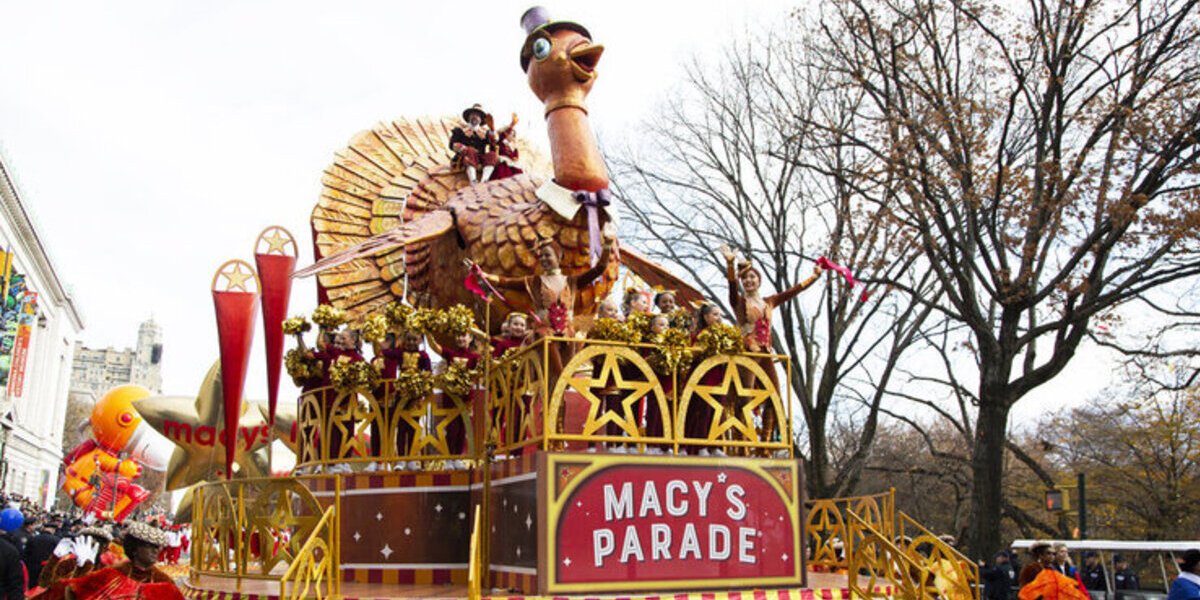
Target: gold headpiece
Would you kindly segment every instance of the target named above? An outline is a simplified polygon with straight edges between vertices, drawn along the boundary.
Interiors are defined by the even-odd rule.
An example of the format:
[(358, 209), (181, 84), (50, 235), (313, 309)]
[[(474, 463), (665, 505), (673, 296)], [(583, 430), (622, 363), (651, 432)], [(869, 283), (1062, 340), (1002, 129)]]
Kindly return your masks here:
[(521, 312), (514, 312), (509, 313), (505, 320), (507, 321), (515, 317), (524, 319), (528, 322), (529, 318), (528, 314)]
[(737, 270), (739, 277), (751, 272), (761, 275), (751, 262), (747, 260), (740, 260), (737, 264)]

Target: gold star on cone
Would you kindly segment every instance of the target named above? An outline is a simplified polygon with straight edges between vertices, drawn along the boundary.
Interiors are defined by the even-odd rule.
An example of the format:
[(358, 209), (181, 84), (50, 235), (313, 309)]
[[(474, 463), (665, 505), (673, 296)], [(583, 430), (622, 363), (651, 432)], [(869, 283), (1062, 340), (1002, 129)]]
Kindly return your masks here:
[(261, 238), (261, 241), (266, 242), (268, 246), (266, 253), (276, 252), (279, 254), (286, 254), (286, 245), (292, 242), (291, 238), (280, 234), (279, 228), (270, 228), (270, 234)]
[[(166, 490), (180, 489), (195, 483), (224, 479), (224, 444), (221, 433), (224, 425), (220, 367), (218, 361), (210, 368), (196, 396), (155, 396), (136, 401), (135, 407), (144, 420), (160, 433), (176, 444), (166, 475)], [(270, 474), (265, 452), (258, 452), (266, 447), (268, 428), (259, 410), (249, 410), (251, 402), (243, 402), (236, 435), (237, 445), (235, 455), (236, 475), (240, 477), (264, 477)]]
[(232, 290), (240, 290), (244, 292), (248, 291), (246, 284), (253, 276), (253, 273), (248, 273), (242, 272), (240, 264), (235, 264), (230, 270), (221, 272), (221, 275), (227, 279), (227, 291)]

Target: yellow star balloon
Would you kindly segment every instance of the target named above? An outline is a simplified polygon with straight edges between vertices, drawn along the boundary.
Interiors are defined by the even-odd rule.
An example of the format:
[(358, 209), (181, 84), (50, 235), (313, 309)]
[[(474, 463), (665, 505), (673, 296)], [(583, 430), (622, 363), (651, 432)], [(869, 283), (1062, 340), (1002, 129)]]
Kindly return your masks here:
[[(209, 370), (196, 396), (155, 396), (136, 401), (135, 408), (154, 429), (176, 444), (167, 471), (165, 489), (172, 490), (183, 488), (195, 483), (224, 479), (224, 446), (228, 437), (223, 430), (223, 398), (220, 369), (218, 361)], [(235, 477), (265, 477), (271, 475), (265, 450), (269, 436), (268, 427), (259, 410), (244, 401), (237, 431), (233, 437), (237, 444), (235, 456)]]
[[(280, 441), (294, 453), (298, 453), (298, 442), (297, 407), (293, 405), (285, 405), (282, 401), (276, 408), (275, 421), (273, 431), (274, 439)], [(269, 417), (269, 409), (266, 403), (256, 403), (264, 422)]]

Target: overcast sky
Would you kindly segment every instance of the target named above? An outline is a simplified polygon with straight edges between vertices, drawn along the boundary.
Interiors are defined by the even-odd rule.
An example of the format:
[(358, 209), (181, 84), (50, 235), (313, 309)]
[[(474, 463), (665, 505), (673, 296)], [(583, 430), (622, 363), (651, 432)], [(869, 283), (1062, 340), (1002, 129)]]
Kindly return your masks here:
[[(523, 134), (545, 147), (540, 105), (526, 87), (517, 59), (524, 36), (517, 22), (529, 1), (453, 2), (344, 1), (42, 2), (4, 0), (0, 12), (0, 147), (57, 265), (87, 319), (86, 345), (125, 347), (134, 343), (138, 323), (153, 314), (165, 331), (164, 392), (192, 394), (218, 351), (209, 286), (213, 271), (227, 258), (251, 259), (253, 238), (267, 225), (283, 225), (298, 236), (305, 264), (311, 259), (307, 218), (319, 191), (320, 173), (354, 133), (386, 118), (456, 113), (478, 101), (498, 116), (519, 112)], [(694, 55), (711, 53), (745, 29), (784, 18), (795, 2), (760, 0), (695, 4), (619, 1), (546, 3), (553, 16), (582, 22), (606, 48), (590, 103), (593, 123), (602, 135), (620, 136), (632, 130), (677, 83), (680, 64)], [(1023, 403), (1029, 416), (1096, 390), (1104, 383), (1080, 368)], [(266, 397), (259, 330), (246, 397)], [(290, 313), (307, 312), (315, 304), (311, 279), (296, 285)]]

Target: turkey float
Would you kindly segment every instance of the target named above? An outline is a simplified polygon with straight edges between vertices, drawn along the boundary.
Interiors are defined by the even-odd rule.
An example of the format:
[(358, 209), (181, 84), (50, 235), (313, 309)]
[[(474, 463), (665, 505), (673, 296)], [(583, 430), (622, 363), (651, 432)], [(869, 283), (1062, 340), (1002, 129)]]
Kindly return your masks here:
[[(549, 20), (544, 8), (533, 8), (521, 18), (527, 34), (519, 59), (531, 89), (544, 106), (553, 166), (552, 177), (528, 173), (473, 184), (450, 148), (454, 129), (466, 127), (455, 118), (399, 119), (357, 134), (324, 173), (322, 195), (312, 214), (316, 263), (296, 273), (297, 278), (317, 274), (320, 297), (357, 319), (396, 299), (443, 306), (460, 303), (471, 307), (475, 298), (463, 284), (469, 273), (464, 258), (476, 263), (485, 272), (505, 277), (535, 276), (539, 265), (534, 246), (547, 239), (561, 248), (561, 267), (568, 276), (582, 273), (601, 257), (602, 230), (615, 227), (616, 201), (608, 193), (609, 177), (588, 120), (585, 100), (594, 83), (603, 46), (593, 43), (587, 28), (573, 22)], [(701, 301), (700, 293), (639, 253), (622, 246), (593, 284), (578, 291), (573, 312), (577, 319), (588, 319), (616, 282), (621, 263), (651, 285), (677, 290), (681, 302)], [(507, 306), (494, 306), (499, 318), (510, 310), (531, 311), (529, 296), (509, 293)]]

